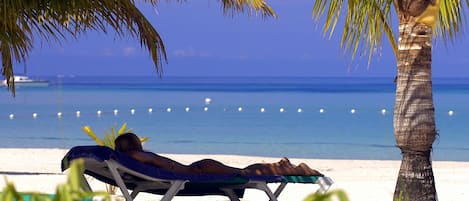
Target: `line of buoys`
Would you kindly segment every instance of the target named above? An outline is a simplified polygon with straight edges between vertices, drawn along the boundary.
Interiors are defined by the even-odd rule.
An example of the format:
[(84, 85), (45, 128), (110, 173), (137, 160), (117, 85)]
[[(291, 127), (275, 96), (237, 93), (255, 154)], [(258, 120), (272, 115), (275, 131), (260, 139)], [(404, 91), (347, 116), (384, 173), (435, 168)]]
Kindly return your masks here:
[[(384, 116), (385, 115), (389, 114), (389, 111), (383, 108), (383, 109), (379, 110), (379, 113)], [(349, 110), (349, 113), (353, 115), (358, 113), (358, 109), (353, 108)], [(164, 112), (170, 113), (174, 111), (172, 107), (168, 107), (163, 110)], [(457, 113), (453, 110), (448, 110), (447, 115), (449, 116), (453, 116)], [(299, 107), (295, 109), (297, 113), (304, 113), (305, 111), (303, 108)], [(278, 110), (279, 113), (284, 113), (288, 111), (284, 107), (280, 107)], [(265, 107), (261, 107), (258, 111), (261, 113), (264, 113), (268, 111)], [(82, 116), (80, 109), (75, 112), (75, 115), (77, 118)], [(325, 108), (321, 108), (317, 111), (321, 114), (327, 113)], [(16, 117), (14, 113), (9, 113), (8, 118), (13, 120)], [(119, 110), (115, 108), (112, 112), (115, 117), (119, 114)], [(97, 116), (101, 116), (105, 113), (101, 110), (97, 110), (96, 113)], [(58, 118), (62, 118), (65, 115), (61, 112), (57, 112), (56, 115)], [(129, 110), (131, 115), (135, 115), (137, 110), (133, 108)], [(32, 118), (36, 119), (36, 118), (40, 117), (38, 113), (34, 112), (33, 114), (32, 112)], [(246, 110), (242, 107), (237, 107), (236, 111), (239, 112), (243, 112)], [(154, 110), (153, 108), (148, 108), (147, 110), (149, 114), (153, 114)], [(206, 106), (202, 108), (204, 112), (208, 112), (210, 107)], [(184, 110), (185, 112), (189, 112), (193, 110), (189, 107), (185, 107)], [(224, 112), (229, 111), (227, 110), (229, 109), (225, 108), (223, 110)]]

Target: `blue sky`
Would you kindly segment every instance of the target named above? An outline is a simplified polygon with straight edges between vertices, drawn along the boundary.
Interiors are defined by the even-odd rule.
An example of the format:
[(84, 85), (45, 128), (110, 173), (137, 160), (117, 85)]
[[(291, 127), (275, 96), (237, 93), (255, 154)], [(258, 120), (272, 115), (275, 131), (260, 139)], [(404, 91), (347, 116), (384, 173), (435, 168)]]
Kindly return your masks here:
[[(314, 1), (310, 0), (296, 0), (292, 1), (276, 0), (268, 1), (277, 13), (279, 19), (263, 19), (259, 17), (242, 15), (228, 16), (223, 15), (220, 2), (212, 0), (194, 0), (184, 3), (168, 3), (162, 0), (156, 9), (148, 5), (141, 8), (163, 38), (168, 56), (168, 64), (163, 66), (164, 76), (327, 76), (354, 77), (358, 76), (373, 77), (394, 76), (396, 72), (396, 63), (388, 43), (384, 45), (381, 56), (376, 56), (369, 67), (366, 58), (360, 58), (350, 65), (350, 59), (339, 47), (340, 28), (332, 39), (323, 37), (321, 24), (315, 23), (310, 16)], [(131, 38), (118, 38), (112, 33), (107, 35), (96, 32), (91, 32), (75, 41), (71, 39), (60, 44), (37, 43), (27, 62), (29, 75), (113, 75), (117, 76), (140, 75), (154, 75), (155, 71), (148, 53), (140, 47), (138, 40)], [(469, 77), (468, 38), (463, 36), (453, 45), (446, 47), (440, 41), (436, 41), (433, 53), (433, 72), (435, 77), (462, 76)], [(21, 64), (16, 69), (21, 72)]]

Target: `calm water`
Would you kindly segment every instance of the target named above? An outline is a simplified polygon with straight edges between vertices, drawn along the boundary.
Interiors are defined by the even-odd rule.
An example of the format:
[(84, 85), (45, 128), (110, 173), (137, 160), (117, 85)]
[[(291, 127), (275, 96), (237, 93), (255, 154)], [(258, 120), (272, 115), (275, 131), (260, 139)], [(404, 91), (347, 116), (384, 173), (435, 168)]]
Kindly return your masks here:
[[(163, 153), (204, 153), (317, 158), (378, 159), (400, 159), (399, 151), (395, 146), (392, 123), (395, 85), (392, 78), (177, 78), (135, 77), (131, 78), (115, 77), (53, 77), (48, 88), (18, 88), (16, 98), (12, 98), (10, 93), (5, 90), (0, 95), (0, 125), (2, 129), (0, 147), (48, 147), (69, 148), (73, 146), (94, 144), (80, 128), (86, 124), (99, 134), (109, 131), (112, 126), (118, 127), (125, 122), (139, 135), (152, 138), (145, 145), (146, 149)], [(434, 96), (439, 137), (434, 146), (434, 159), (469, 161), (469, 105), (469, 79), (434, 78)], [(206, 98), (213, 100), (209, 105), (204, 102)], [(33, 118), (33, 113), (37, 113), (37, 117)], [(75, 115), (80, 110), (80, 116)]]

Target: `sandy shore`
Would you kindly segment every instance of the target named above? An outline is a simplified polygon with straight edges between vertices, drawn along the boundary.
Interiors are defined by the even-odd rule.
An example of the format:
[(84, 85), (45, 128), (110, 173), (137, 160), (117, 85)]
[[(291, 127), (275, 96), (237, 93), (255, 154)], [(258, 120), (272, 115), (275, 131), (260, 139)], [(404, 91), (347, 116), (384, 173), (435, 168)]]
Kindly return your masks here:
[[(352, 201), (391, 201), (393, 193), (400, 162), (396, 161), (352, 160), (333, 160), (299, 159), (291, 159), (292, 163), (304, 162), (333, 179), (335, 183), (331, 189), (344, 189)], [(53, 193), (57, 184), (65, 182), (67, 176), (60, 171), (60, 162), (67, 150), (57, 149), (0, 149), (0, 188), (5, 187), (5, 179), (14, 182), (19, 191), (37, 191), (47, 193)], [(469, 162), (453, 162), (435, 161), (433, 165), (439, 199), (446, 201), (469, 201)], [(280, 160), (276, 158), (224, 155), (187, 155), (165, 154), (164, 155), (186, 164), (204, 158), (212, 158), (236, 167), (243, 167), (256, 162), (274, 162)], [(297, 185), (288, 185), (278, 200), (289, 201), (302, 200), (305, 196), (317, 189), (316, 185), (295, 184)], [(256, 201), (269, 200), (262, 192), (254, 190), (248, 190), (245, 195), (244, 201)], [(204, 197), (176, 197), (175, 201), (189, 200), (194, 201), (202, 200), (225, 201), (230, 199), (222, 196), (206, 196)], [(158, 200), (162, 197), (156, 195), (142, 194), (137, 197), (137, 200)], [(100, 182), (92, 179), (91, 184), (95, 190), (103, 190), (105, 185)]]

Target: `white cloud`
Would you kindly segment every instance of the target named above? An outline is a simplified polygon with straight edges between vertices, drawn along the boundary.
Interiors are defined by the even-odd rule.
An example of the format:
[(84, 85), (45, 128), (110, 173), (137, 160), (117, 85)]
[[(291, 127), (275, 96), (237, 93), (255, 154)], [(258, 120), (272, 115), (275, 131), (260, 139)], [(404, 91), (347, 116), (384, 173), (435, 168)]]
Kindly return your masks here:
[(122, 50), (123, 55), (126, 56), (126, 57), (135, 55), (136, 49), (133, 47), (124, 47)]
[(181, 49), (180, 49), (173, 51), (173, 55), (177, 57), (208, 57), (213, 56), (208, 52), (195, 50), (193, 47), (187, 47), (189, 48)]
[(112, 49), (110, 48), (105, 48), (103, 51), (103, 55), (106, 56), (113, 56), (114, 54)]

